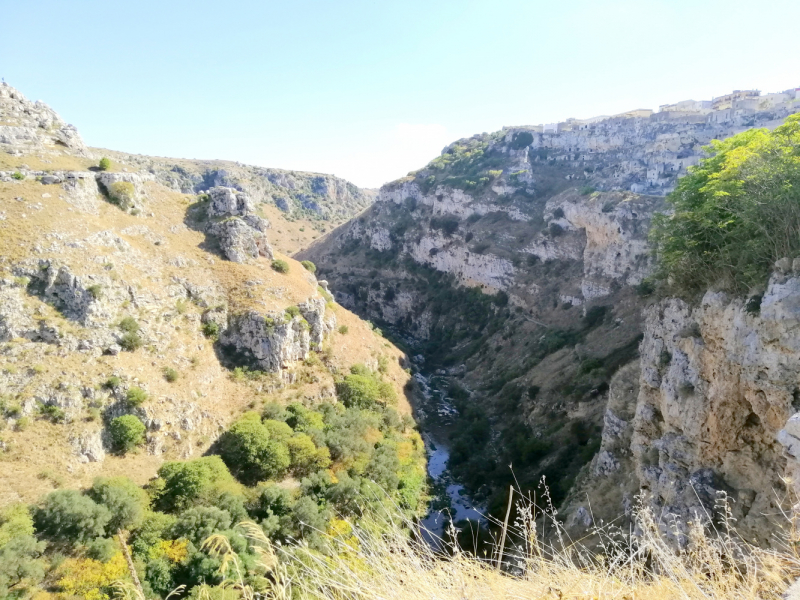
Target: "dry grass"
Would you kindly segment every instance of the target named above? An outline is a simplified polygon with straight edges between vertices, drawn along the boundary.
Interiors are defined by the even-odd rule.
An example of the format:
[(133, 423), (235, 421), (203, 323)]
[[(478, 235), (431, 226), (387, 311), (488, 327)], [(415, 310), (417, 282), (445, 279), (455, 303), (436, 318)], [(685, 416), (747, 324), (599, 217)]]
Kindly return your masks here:
[[(504, 555), (503, 570), (496, 569), (496, 559), (479, 559), (459, 551), (457, 547), (446, 543), (446, 552), (437, 552), (408, 534), (416, 525), (388, 517), (352, 526), (346, 534), (326, 537), (334, 551), (326, 556), (300, 546), (273, 548), (256, 525), (245, 523), (241, 525), (261, 555), (263, 572), (268, 573), (268, 590), (257, 596), (241, 573), (240, 561), (220, 536), (208, 540), (206, 546), (224, 558), (226, 586), (242, 598), (338, 600), (453, 600), (544, 599), (560, 600), (779, 599), (800, 571), (800, 562), (789, 539), (783, 551), (761, 549), (743, 542), (724, 522), (721, 529), (705, 528), (697, 523), (685, 523), (686, 544), (680, 551), (667, 542), (661, 526), (647, 509), (637, 512), (635, 536), (610, 529), (598, 533), (603, 541), (598, 552), (569, 541), (555, 520), (537, 511), (529, 501), (517, 503), (519, 517), (509, 533), (515, 543)], [(555, 527), (554, 544), (542, 542), (542, 529)]]

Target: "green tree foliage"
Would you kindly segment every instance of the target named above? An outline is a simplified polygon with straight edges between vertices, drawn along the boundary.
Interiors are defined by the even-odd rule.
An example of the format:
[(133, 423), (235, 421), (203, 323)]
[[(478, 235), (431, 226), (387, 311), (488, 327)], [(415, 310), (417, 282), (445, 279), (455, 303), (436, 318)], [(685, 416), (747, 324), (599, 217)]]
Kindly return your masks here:
[(118, 550), (116, 542), (111, 538), (96, 538), (87, 545), (87, 555), (91, 558), (103, 562), (107, 562), (116, 554)]
[(44, 561), (40, 558), (46, 546), (46, 542), (40, 542), (30, 535), (22, 535), (12, 539), (0, 546), (0, 598), (15, 598), (20, 597), (17, 593), (24, 590), (17, 589), (12, 592), (11, 588), (26, 582), (31, 585), (35, 585), (44, 578)]
[(212, 503), (223, 493), (227, 491), (238, 492), (238, 487), (222, 459), (218, 456), (209, 456), (185, 462), (166, 462), (158, 471), (159, 478), (152, 492), (157, 508), (168, 512), (180, 511), (194, 504), (205, 504)]
[(0, 549), (14, 538), (33, 535), (34, 531), (33, 520), (29, 508), (23, 504), (14, 504), (0, 511)]
[(99, 162), (98, 167), (100, 171), (108, 171), (111, 167), (111, 160), (106, 157), (102, 157)]
[(326, 468), (331, 465), (330, 452), (327, 447), (317, 448), (310, 436), (304, 433), (299, 433), (290, 438), (286, 441), (291, 457), (291, 469), (296, 475), (301, 476), (306, 475), (318, 470)]
[(99, 504), (108, 508), (112, 516), (108, 524), (108, 531), (112, 533), (120, 529), (130, 530), (135, 528), (141, 523), (149, 503), (149, 499), (145, 491), (127, 477), (121, 476), (119, 477), (100, 477), (95, 479), (88, 493), (93, 500)]
[(291, 460), (288, 448), (285, 441), (275, 439), (271, 436), (269, 428), (264, 425), (257, 413), (246, 413), (221, 436), (218, 443), (220, 455), (231, 470), (242, 482), (251, 484), (282, 475), (290, 465)]
[(232, 524), (232, 518), (229, 512), (216, 507), (209, 506), (192, 508), (181, 513), (173, 529), (173, 536), (177, 538), (185, 538), (199, 546), (204, 539), (217, 532), (229, 529)]
[(317, 268), (315, 264), (311, 261), (307, 260), (303, 260), (302, 262), (301, 260), (301, 265), (312, 274), (316, 273)]
[(84, 543), (94, 538), (105, 536), (106, 528), (112, 516), (110, 511), (105, 507), (94, 502), (90, 497), (86, 496), (75, 490), (56, 490), (46, 496), (41, 506), (36, 509), (34, 515), (34, 524), (37, 533), (46, 538), (60, 542)]
[(128, 405), (135, 408), (140, 406), (147, 400), (148, 394), (142, 389), (136, 386), (129, 388), (126, 394), (126, 401)]
[(374, 373), (365, 369), (362, 365), (357, 365), (352, 368), (352, 373), (335, 384), (338, 397), (346, 407), (354, 407), (366, 409), (372, 409), (378, 406), (384, 406), (388, 404), (395, 404), (397, 400), (395, 390), (389, 382), (384, 382)]
[(145, 442), (145, 426), (137, 416), (133, 415), (123, 415), (112, 419), (109, 425), (109, 431), (114, 448), (119, 452), (124, 454), (132, 450)]
[(715, 140), (706, 149), (710, 155), (679, 181), (676, 188), (667, 198), (674, 213), (655, 216), (650, 235), (658, 256), (659, 278), (666, 282), (671, 292), (691, 297), (703, 292), (710, 286), (740, 294), (764, 284), (775, 261), (783, 257), (800, 256), (800, 115), (794, 115), (772, 132), (765, 129), (752, 129), (722, 141)]

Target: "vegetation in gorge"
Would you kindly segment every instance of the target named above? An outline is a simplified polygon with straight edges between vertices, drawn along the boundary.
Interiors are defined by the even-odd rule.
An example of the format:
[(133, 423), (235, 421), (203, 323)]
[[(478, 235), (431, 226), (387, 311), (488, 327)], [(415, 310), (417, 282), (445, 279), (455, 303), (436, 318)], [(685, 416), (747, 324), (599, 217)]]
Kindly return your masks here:
[(800, 114), (787, 117), (785, 123), (771, 132), (765, 129), (752, 129), (722, 141), (715, 140), (706, 149), (710, 155), (678, 182), (676, 189), (668, 198), (674, 213), (655, 216), (651, 236), (660, 266), (658, 276), (672, 292), (691, 297), (703, 292), (711, 285), (737, 293), (744, 293), (764, 285), (776, 259), (800, 256)]
[[(243, 581), (257, 591), (269, 586), (257, 564), (258, 554), (238, 522), (254, 521), (263, 535), (276, 544), (303, 543), (308, 552), (320, 556), (333, 556), (340, 550), (329, 538), (350, 529), (342, 518), (355, 522), (367, 515), (401, 512), (409, 519), (425, 509), (424, 446), (409, 417), (401, 418), (393, 406), (397, 403), (395, 391), (379, 372), (358, 364), (336, 384), (341, 403), (325, 402), (311, 406), (296, 402), (285, 405), (266, 400), (261, 411), (245, 413), (222, 434), (207, 457), (165, 463), (144, 490), (125, 477), (99, 477), (89, 490), (55, 490), (34, 506), (15, 505), (0, 514), (0, 598), (24, 597), (35, 587), (47, 589), (60, 598), (82, 597), (100, 600), (113, 596), (115, 582), (129, 579), (125, 558), (116, 536), (119, 531), (128, 532), (132, 557), (148, 597), (159, 598), (182, 584), (189, 597), (196, 598), (203, 586), (222, 584), (225, 559), (202, 542), (211, 536), (221, 536), (241, 561)], [(142, 442), (143, 426), (136, 416), (128, 415), (112, 420), (114, 440), (122, 453)]]

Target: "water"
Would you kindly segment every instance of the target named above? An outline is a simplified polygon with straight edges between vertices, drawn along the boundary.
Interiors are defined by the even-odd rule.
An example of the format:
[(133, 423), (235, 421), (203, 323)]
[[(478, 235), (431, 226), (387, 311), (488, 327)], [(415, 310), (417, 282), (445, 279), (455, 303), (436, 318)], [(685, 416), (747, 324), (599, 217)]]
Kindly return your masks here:
[(451, 508), (440, 510), (431, 510), (422, 522), (424, 528), (423, 537), (434, 546), (439, 546), (438, 539), (442, 538), (448, 521), (458, 522), (467, 519), (484, 524), (486, 520), (483, 513), (485, 509), (475, 504), (465, 491), (463, 486), (454, 481), (448, 469), (448, 463), (450, 455), (449, 444), (449, 432), (458, 413), (443, 391), (438, 388), (436, 378), (416, 373), (414, 377), (422, 394), (417, 403), (417, 412), (423, 417), (426, 430), (423, 436), (427, 454), (427, 470), (431, 478), (444, 489)]

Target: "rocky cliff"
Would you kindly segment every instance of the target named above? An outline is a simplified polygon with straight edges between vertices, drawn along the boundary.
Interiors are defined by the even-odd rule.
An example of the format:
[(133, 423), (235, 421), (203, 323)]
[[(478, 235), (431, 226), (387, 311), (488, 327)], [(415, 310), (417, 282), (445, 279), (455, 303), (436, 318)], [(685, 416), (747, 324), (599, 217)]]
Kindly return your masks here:
[[(729, 498), (745, 535), (767, 544), (786, 493), (781, 478), (786, 472), (784, 445), (800, 455), (800, 431), (790, 420), (797, 382), (793, 342), (795, 293), (792, 273), (776, 273), (763, 297), (738, 299), (709, 293), (697, 307), (675, 299), (654, 300), (647, 278), (653, 267), (647, 237), (650, 220), (679, 176), (702, 157), (702, 145), (753, 126), (773, 127), (800, 107), (792, 93), (760, 97), (749, 92), (715, 104), (696, 103), (690, 110), (636, 111), (615, 117), (566, 122), (557, 126), (511, 128), (455, 142), (426, 167), (382, 188), (375, 204), (358, 219), (336, 230), (299, 256), (314, 259), (341, 303), (390, 329), (413, 350), (418, 367), (450, 380), (446, 393), (455, 415), (451, 468), (478, 498), (515, 480), (532, 489), (546, 475), (557, 502), (564, 502), (570, 526), (585, 532), (598, 518), (608, 521), (631, 513), (637, 493), (660, 514), (707, 520), (718, 518), (722, 497)], [(469, 449), (479, 446), (487, 450), (477, 455)]]
[[(309, 404), (336, 399), (334, 376), (361, 362), (376, 370), (380, 359), (388, 382), (400, 393), (408, 376), (401, 368), (402, 353), (332, 299), (309, 270), (282, 254), (295, 240), (287, 237), (288, 225), (311, 224), (308, 219), (290, 223), (277, 210), (268, 221), (262, 199), (234, 186), (209, 186), (200, 193), (177, 191), (154, 172), (112, 160), (111, 170), (98, 170), (98, 155), (87, 149), (74, 129), (43, 104), (30, 102), (6, 84), (0, 87), (0, 323), (0, 463), (0, 506), (19, 500), (33, 500), (53, 486), (81, 487), (98, 474), (125, 474), (144, 484), (164, 461), (204, 454), (235, 417), (266, 399)], [(122, 415), (135, 415), (146, 425), (146, 445), (139, 453), (116, 454), (109, 433), (109, 422)], [(349, 214), (345, 193), (366, 198), (356, 187), (322, 175), (323, 181), (338, 182), (344, 191), (327, 197), (332, 210)], [(285, 176), (305, 182), (303, 175), (284, 172)], [(409, 412), (402, 400), (399, 410)]]

